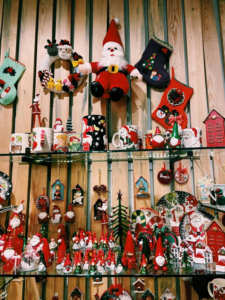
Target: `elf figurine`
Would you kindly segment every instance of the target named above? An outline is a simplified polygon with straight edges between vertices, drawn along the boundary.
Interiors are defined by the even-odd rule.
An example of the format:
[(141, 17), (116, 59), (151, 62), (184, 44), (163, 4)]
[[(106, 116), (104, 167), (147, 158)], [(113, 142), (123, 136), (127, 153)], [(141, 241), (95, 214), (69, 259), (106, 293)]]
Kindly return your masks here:
[(174, 148), (181, 148), (181, 138), (179, 134), (178, 129), (177, 119), (178, 117), (176, 113), (175, 115), (171, 120), (174, 122), (172, 134), (170, 140), (170, 144), (169, 142), (170, 148), (176, 149)]
[(140, 274), (147, 275), (148, 273), (147, 266), (147, 262), (145, 256), (145, 254), (142, 254), (142, 260), (141, 265)]
[(156, 271), (161, 270), (165, 272), (168, 269), (166, 265), (167, 263), (166, 259), (164, 255), (163, 247), (162, 242), (162, 235), (159, 235), (158, 238), (156, 248), (154, 262), (154, 270)]
[(115, 245), (113, 234), (113, 232), (112, 230), (109, 238), (109, 248), (112, 249), (116, 246)]
[[(39, 95), (41, 94), (37, 94), (34, 99), (33, 102), (33, 104), (29, 107), (32, 108), (32, 114), (33, 124), (33, 128), (37, 127), (41, 127), (41, 111), (39, 105)], [(38, 118), (38, 123), (39, 123), (38, 125), (40, 126), (36, 126), (36, 118)]]
[(109, 233), (108, 226), (108, 213), (106, 211), (108, 208), (106, 202), (109, 200), (107, 199), (102, 202), (102, 207), (99, 207), (98, 210), (102, 211), (101, 223), (102, 225), (102, 230), (104, 233), (104, 227), (106, 227), (108, 233)]
[(14, 212), (11, 217), (9, 221), (9, 225), (7, 230), (7, 234), (9, 237), (9, 235), (14, 238), (14, 247), (15, 251), (19, 256), (22, 252), (23, 246), (23, 227), (21, 224), (21, 222), (17, 213), (15, 212)]
[(76, 267), (74, 273), (75, 274), (81, 274), (82, 272), (81, 263), (79, 260), (76, 265)]
[(93, 274), (97, 271), (96, 263), (95, 262), (93, 258), (92, 259), (90, 263), (90, 266), (88, 272), (88, 273), (92, 275)]

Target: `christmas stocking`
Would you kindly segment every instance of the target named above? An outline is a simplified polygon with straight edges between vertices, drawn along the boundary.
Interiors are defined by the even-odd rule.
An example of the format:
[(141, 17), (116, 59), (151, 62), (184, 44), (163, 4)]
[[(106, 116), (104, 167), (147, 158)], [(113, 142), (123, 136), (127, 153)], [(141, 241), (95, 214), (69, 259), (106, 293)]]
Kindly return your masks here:
[(143, 80), (147, 82), (151, 86), (159, 89), (164, 88), (168, 86), (170, 81), (170, 76), (164, 67), (164, 65), (168, 60), (172, 52), (173, 48), (169, 45), (153, 36), (153, 37), (149, 42), (142, 56), (142, 57), (139, 61), (135, 66), (140, 72), (143, 76)]
[(161, 101), (156, 110), (151, 115), (152, 119), (159, 123), (166, 129), (171, 128), (174, 122), (174, 117), (177, 112), (177, 116), (178, 114), (177, 120), (178, 126), (179, 124), (183, 130), (187, 127), (187, 116), (184, 110), (187, 104), (193, 93), (193, 89), (190, 87), (182, 83), (174, 78), (174, 70), (172, 66), (172, 78), (169, 85), (163, 94)]
[(25, 66), (19, 62), (10, 57), (8, 57), (8, 53), (6, 51), (6, 57), (1, 66), (0, 67), (0, 103), (3, 105), (8, 105), (13, 102), (16, 97), (17, 94), (15, 86), (14, 86), (21, 76), (25, 69)]

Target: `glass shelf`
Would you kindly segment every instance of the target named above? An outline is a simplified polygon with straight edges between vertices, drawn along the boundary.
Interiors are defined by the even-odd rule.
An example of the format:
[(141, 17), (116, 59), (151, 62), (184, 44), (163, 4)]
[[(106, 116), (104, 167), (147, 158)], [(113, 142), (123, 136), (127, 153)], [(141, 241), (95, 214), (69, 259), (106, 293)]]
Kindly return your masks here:
[(202, 157), (212, 157), (220, 153), (225, 152), (225, 147), (217, 148), (211, 148), (203, 147), (201, 148), (192, 148), (170, 149), (159, 149), (128, 150), (114, 150), (94, 152), (75, 152), (57, 153), (53, 152), (49, 153), (29, 153), (21, 154), (23, 153), (15, 154), (8, 153), (4, 154), (0, 154), (0, 161), (5, 161), (31, 163), (43, 165), (48, 165), (52, 163), (95, 162), (99, 162), (106, 161), (111, 162), (124, 161), (143, 160), (149, 161), (150, 160), (169, 160), (173, 162), (178, 161), (182, 159), (199, 159)]
[[(225, 276), (225, 273), (215, 271), (215, 263), (211, 264), (206, 268), (205, 264), (194, 264), (194, 265), (191, 271), (187, 272), (181, 268), (176, 264), (172, 265), (169, 270), (165, 274), (160, 271), (155, 273), (152, 266), (152, 271), (150, 270), (149, 274), (145, 275), (140, 274), (138, 268), (130, 270), (126, 270), (123, 274), (118, 274), (114, 271), (108, 271), (100, 276), (103, 277), (144, 277), (192, 277), (207, 276), (211, 276), (218, 277)], [(87, 278), (91, 278), (96, 275), (90, 275), (87, 271), (83, 271), (83, 273), (78, 275), (73, 273), (65, 274), (64, 275), (63, 270), (56, 270), (56, 264), (57, 263), (53, 262), (52, 266), (47, 268), (47, 272), (39, 273), (38, 271), (28, 272), (19, 272), (18, 269), (10, 272), (5, 273), (3, 270), (3, 266), (0, 267), (0, 277), (8, 276), (12, 276), (13, 278), (22, 277), (72, 277)]]
[(216, 210), (220, 212), (224, 212), (225, 214), (225, 207), (224, 209), (220, 208), (219, 208), (215, 205), (214, 205), (207, 203), (202, 203), (203, 206), (211, 209)]

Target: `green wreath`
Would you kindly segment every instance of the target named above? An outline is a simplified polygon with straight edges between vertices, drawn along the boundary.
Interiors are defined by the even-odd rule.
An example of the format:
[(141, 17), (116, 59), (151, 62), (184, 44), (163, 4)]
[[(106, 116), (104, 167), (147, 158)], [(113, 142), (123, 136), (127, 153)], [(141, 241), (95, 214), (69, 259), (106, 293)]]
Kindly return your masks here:
[(180, 105), (184, 102), (185, 96), (183, 92), (181, 92), (179, 93), (176, 88), (172, 88), (174, 89), (171, 89), (168, 93), (167, 97), (168, 101), (172, 106), (176, 106)]

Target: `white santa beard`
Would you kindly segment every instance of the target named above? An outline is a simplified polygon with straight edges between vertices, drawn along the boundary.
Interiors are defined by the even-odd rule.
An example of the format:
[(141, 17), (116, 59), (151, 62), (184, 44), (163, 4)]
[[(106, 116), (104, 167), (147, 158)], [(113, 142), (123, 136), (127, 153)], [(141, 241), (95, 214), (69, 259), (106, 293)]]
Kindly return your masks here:
[(38, 216), (41, 220), (42, 219), (46, 218), (47, 214), (46, 212), (40, 212)]
[(13, 257), (15, 253), (14, 249), (8, 249), (4, 251), (4, 254), (3, 254), (6, 259), (9, 259)]
[(199, 228), (201, 226), (202, 222), (198, 220), (192, 220), (191, 223), (192, 226)]
[(37, 243), (40, 243), (40, 239), (36, 238), (32, 238), (30, 241), (31, 246), (35, 246), (39, 244)]
[(106, 56), (105, 54), (104, 56), (104, 52), (102, 52), (102, 56), (99, 62), (99, 66), (101, 67), (113, 65), (117, 65), (120, 69), (122, 68), (126, 68), (126, 67), (128, 63), (124, 57), (125, 56), (116, 56), (115, 53), (116, 52), (111, 52), (109, 53), (115, 55), (115, 56), (112, 56), (108, 55), (108, 51)]
[(69, 210), (66, 214), (68, 218), (73, 218), (74, 214), (74, 212), (70, 211)]
[(11, 224), (12, 229), (14, 229), (20, 225), (20, 220), (18, 219), (14, 219), (10, 221), (10, 226)]
[(159, 266), (163, 266), (165, 263), (165, 258), (161, 256), (157, 256), (159, 257), (156, 257), (156, 262)]

